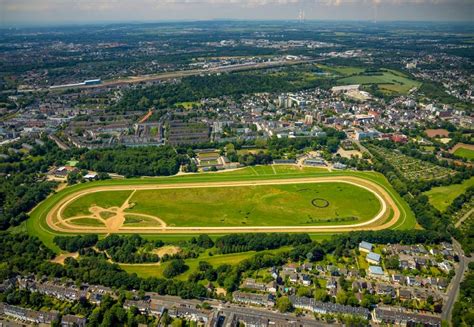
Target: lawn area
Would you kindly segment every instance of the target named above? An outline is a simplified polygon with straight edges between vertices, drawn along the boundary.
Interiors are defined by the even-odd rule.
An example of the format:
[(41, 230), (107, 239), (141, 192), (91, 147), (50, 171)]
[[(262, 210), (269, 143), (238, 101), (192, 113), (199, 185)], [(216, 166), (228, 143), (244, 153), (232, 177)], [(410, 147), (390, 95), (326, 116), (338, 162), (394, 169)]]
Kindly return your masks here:
[[(175, 278), (181, 280), (186, 280), (190, 274), (196, 270), (200, 261), (205, 261), (212, 265), (215, 268), (220, 265), (225, 264), (235, 265), (242, 261), (251, 257), (256, 254), (256, 251), (227, 254), (217, 254), (210, 256), (207, 252), (202, 254), (197, 258), (186, 259), (185, 262), (189, 267), (187, 271)], [(129, 273), (135, 273), (139, 276), (144, 278), (151, 277), (161, 277), (164, 269), (168, 263), (166, 262), (162, 264), (145, 265), (133, 264), (120, 264), (120, 267)], [(263, 251), (257, 253), (278, 253), (290, 249), (290, 247), (283, 247), (279, 249)]]
[(474, 150), (471, 150), (466, 148), (460, 147), (453, 153), (457, 156), (471, 160), (474, 160)]
[(447, 186), (435, 187), (428, 191), (423, 194), (428, 196), (430, 204), (436, 208), (441, 211), (445, 211), (454, 199), (466, 191), (468, 187), (474, 186), (474, 176), (460, 184), (454, 184)]
[(79, 219), (75, 219), (68, 222), (73, 225), (85, 226), (100, 227), (104, 227), (104, 225), (100, 220), (92, 218), (77, 218)]
[(332, 182), (326, 183), (279, 185), (249, 186), (209, 188), (201, 188), (154, 190), (138, 190), (132, 197), (130, 201), (134, 203), (134, 207), (127, 210), (132, 213), (140, 213), (154, 215), (161, 218), (170, 226), (240, 226), (244, 225), (255, 226), (320, 225), (329, 224), (349, 224), (371, 220), (380, 210), (381, 204), (374, 194), (357, 186), (345, 183)]
[(125, 220), (124, 225), (130, 227), (150, 227), (157, 226), (157, 221), (153, 219), (148, 217), (138, 216), (132, 214), (129, 214), (125, 215)]
[(199, 107), (203, 105), (199, 102), (180, 102), (175, 104), (175, 107), (180, 107), (181, 105), (184, 109), (188, 110), (193, 108), (194, 107)]
[(268, 151), (267, 149), (257, 148), (250, 148), (248, 149), (241, 149), (237, 150), (237, 154), (239, 155), (252, 154), (256, 154), (260, 152), (267, 153), (268, 153)]
[(217, 151), (212, 151), (208, 152), (200, 152), (197, 154), (200, 160), (209, 160), (210, 158), (214, 158), (219, 156), (219, 152)]
[(315, 65), (321, 69), (328, 72), (333, 72), (339, 74), (339, 75), (348, 76), (361, 73), (365, 71), (365, 68), (350, 66), (328, 66), (320, 64)]
[(120, 207), (132, 192), (133, 191), (127, 190), (125, 191), (111, 191), (90, 193), (80, 197), (68, 205), (65, 209), (63, 213), (63, 217), (66, 218), (83, 215), (89, 215), (92, 213), (88, 210), (92, 206), (99, 206), (103, 208)]
[(108, 211), (104, 211), (100, 212), (100, 217), (105, 220), (110, 218), (116, 215), (116, 213)]
[(417, 81), (411, 79), (402, 73), (396, 71), (383, 69), (379, 72), (375, 73), (367, 73), (360, 75), (355, 75), (338, 80), (339, 83), (343, 85), (352, 84), (357, 84), (366, 85), (377, 84), (381, 90), (387, 93), (395, 93), (406, 94), (411, 89), (415, 87), (419, 87), (421, 83)]
[(369, 265), (367, 261), (366, 260), (366, 255), (364, 254), (360, 254), (362, 255), (357, 256), (357, 260), (359, 269), (367, 269)]

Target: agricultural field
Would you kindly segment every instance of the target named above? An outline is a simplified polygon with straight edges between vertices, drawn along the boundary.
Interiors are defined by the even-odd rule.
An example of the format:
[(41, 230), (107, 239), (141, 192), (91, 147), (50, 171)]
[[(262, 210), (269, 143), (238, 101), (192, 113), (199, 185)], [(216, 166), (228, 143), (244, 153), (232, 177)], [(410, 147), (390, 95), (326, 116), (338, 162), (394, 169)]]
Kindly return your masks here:
[(345, 78), (339, 79), (338, 82), (342, 85), (352, 84), (371, 85), (377, 85), (382, 92), (389, 94), (407, 94), (412, 89), (421, 85), (421, 83), (414, 80), (402, 73), (397, 71), (385, 69), (382, 69), (378, 72), (366, 72), (362, 74), (353, 75)]
[[(380, 229), (388, 228), (399, 229), (414, 228), (416, 224), (413, 213), (382, 175), (373, 172), (329, 171), (325, 169), (309, 167), (303, 168), (290, 165), (275, 165), (250, 167), (222, 173), (201, 173), (172, 177), (127, 179), (99, 181), (75, 185), (64, 189), (51, 196), (32, 211), (25, 227), (30, 234), (38, 236), (47, 246), (58, 252), (52, 240), (57, 235), (93, 233), (104, 235), (108, 233), (138, 233), (149, 239), (176, 240), (189, 238), (197, 234), (221, 235), (236, 232), (307, 232), (315, 239), (323, 239), (332, 233), (353, 230)], [(328, 207), (318, 208), (311, 203), (316, 198), (321, 198), (329, 202)], [(268, 211), (264, 212), (258, 205), (259, 201), (269, 201)], [(83, 221), (73, 222), (85, 218), (98, 220), (85, 226)], [(344, 208), (347, 203), (358, 201), (354, 209)], [(316, 205), (325, 206), (327, 202), (316, 200)], [(294, 212), (306, 212), (294, 219)], [(230, 189), (232, 195), (227, 199), (226, 194)], [(183, 215), (176, 215), (176, 210), (182, 211)], [(245, 202), (239, 201), (240, 196), (245, 197)], [(278, 210), (283, 206), (289, 209)], [(310, 190), (298, 192), (304, 188)], [(195, 202), (188, 205), (190, 199)], [(67, 211), (68, 217), (62, 216)], [(213, 215), (205, 215), (216, 211)]]
[(436, 208), (441, 211), (445, 211), (449, 205), (453, 202), (454, 199), (466, 191), (468, 187), (474, 186), (474, 176), (460, 184), (454, 184), (446, 186), (435, 187), (428, 191), (423, 194), (428, 196), (430, 204)]
[(401, 153), (384, 148), (371, 145), (367, 146), (371, 152), (378, 153), (383, 157), (406, 179), (415, 181), (418, 180), (426, 180), (441, 179), (456, 173), (454, 170), (436, 165), (431, 163), (407, 156)]

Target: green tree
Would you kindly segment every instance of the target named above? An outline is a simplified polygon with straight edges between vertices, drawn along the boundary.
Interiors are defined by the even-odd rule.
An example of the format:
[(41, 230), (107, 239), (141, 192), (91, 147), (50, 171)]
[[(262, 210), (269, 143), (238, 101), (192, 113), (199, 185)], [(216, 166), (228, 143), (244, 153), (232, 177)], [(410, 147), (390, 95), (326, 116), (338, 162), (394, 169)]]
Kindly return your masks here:
[(283, 313), (286, 312), (290, 312), (293, 308), (293, 306), (287, 296), (283, 296), (283, 297), (278, 298), (276, 302), (276, 306), (279, 311)]

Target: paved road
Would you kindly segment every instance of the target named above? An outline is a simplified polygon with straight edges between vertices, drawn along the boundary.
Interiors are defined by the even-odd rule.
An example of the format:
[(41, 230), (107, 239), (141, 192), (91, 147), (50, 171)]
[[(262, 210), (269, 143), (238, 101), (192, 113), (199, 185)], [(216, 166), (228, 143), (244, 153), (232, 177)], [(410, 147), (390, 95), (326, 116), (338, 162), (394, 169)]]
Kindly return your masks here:
[(460, 284), (468, 267), (468, 263), (474, 259), (472, 258), (468, 258), (465, 256), (460, 244), (455, 240), (453, 238), (453, 245), (454, 249), (459, 255), (459, 264), (455, 275), (448, 288), (446, 295), (447, 299), (444, 304), (441, 316), (443, 320), (450, 321), (452, 312), (453, 306), (456, 301), (459, 292)]

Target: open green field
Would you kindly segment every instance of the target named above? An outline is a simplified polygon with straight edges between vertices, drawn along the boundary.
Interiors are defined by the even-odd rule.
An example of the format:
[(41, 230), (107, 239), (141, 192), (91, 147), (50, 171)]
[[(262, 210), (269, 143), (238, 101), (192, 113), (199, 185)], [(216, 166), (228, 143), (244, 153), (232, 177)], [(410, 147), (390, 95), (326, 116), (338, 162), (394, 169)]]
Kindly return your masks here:
[(99, 206), (103, 208), (120, 207), (128, 197), (131, 193), (131, 191), (112, 191), (108, 192), (92, 193), (82, 196), (76, 200), (66, 207), (63, 213), (63, 217), (66, 218), (83, 215), (89, 215), (90, 213), (89, 208), (92, 206)]
[[(214, 268), (224, 264), (235, 265), (244, 260), (250, 258), (256, 254), (256, 251), (249, 251), (247, 252), (224, 254), (215, 254), (211, 256), (207, 253), (200, 254), (198, 258), (193, 258), (185, 259), (185, 263), (190, 267), (187, 271), (177, 276), (176, 279), (181, 280), (187, 280), (190, 274), (197, 271), (198, 265), (200, 261), (205, 261), (212, 265)], [(151, 277), (161, 277), (164, 269), (168, 263), (166, 262), (162, 264), (120, 264), (120, 267), (129, 273), (135, 273), (140, 277), (144, 278)], [(261, 253), (279, 253), (290, 249), (290, 247), (283, 247), (275, 250), (269, 250), (258, 252)]]
[(75, 219), (68, 222), (73, 225), (84, 226), (100, 227), (104, 227), (104, 224), (100, 221), (96, 219), (90, 218), (77, 218), (79, 219)]
[(193, 102), (189, 101), (187, 102), (179, 102), (175, 104), (175, 107), (180, 107), (181, 105), (184, 109), (188, 110), (193, 108), (194, 107), (199, 107), (203, 105), (199, 102)]
[(156, 226), (157, 222), (154, 220), (150, 218), (141, 216), (137, 216), (132, 214), (129, 214), (125, 215), (125, 220), (124, 224), (125, 226), (134, 227), (151, 227)]
[(391, 70), (382, 69), (380, 72), (374, 73), (366, 73), (359, 75), (354, 75), (344, 78), (338, 80), (339, 83), (344, 84), (353, 84), (370, 85), (374, 84), (378, 85), (380, 89), (384, 92), (389, 93), (397, 93), (406, 94), (411, 89), (415, 87), (419, 87), (421, 83), (410, 78), (403, 73)]
[(474, 151), (466, 148), (460, 147), (453, 153), (457, 156), (471, 160), (474, 160)]
[(361, 73), (365, 71), (365, 68), (350, 66), (329, 66), (320, 64), (316, 64), (317, 67), (327, 72), (331, 72), (337, 74), (337, 75), (348, 76)]
[[(373, 172), (336, 171), (330, 172), (326, 169), (307, 167), (309, 168), (301, 168), (293, 166), (274, 165), (276, 166), (260, 166), (257, 171), (254, 166), (233, 171), (220, 173), (205, 173), (193, 174), (170, 177), (119, 179), (83, 183), (68, 187), (50, 196), (36, 207), (30, 214), (30, 218), (26, 222), (26, 229), (29, 234), (39, 237), (47, 246), (56, 252), (60, 252), (59, 248), (53, 243), (53, 238), (57, 235), (72, 235), (68, 233), (52, 230), (46, 221), (46, 217), (55, 205), (67, 197), (80, 191), (101, 186), (122, 186), (167, 184), (219, 182), (238, 181), (251, 181), (269, 179), (275, 180), (292, 178), (323, 177), (354, 176), (368, 180), (378, 185), (387, 191), (395, 202), (401, 213), (400, 220), (390, 228), (395, 229), (413, 229), (416, 225), (414, 215), (402, 198), (395, 192), (383, 175)], [(190, 231), (179, 234), (147, 234), (143, 236), (149, 239), (161, 239), (168, 243), (188, 239), (199, 234)], [(311, 235), (313, 239), (323, 239), (328, 237), (333, 233), (316, 232)], [(116, 206), (126, 196), (122, 196), (118, 202), (111, 203)], [(217, 234), (212, 237), (220, 236)]]
[(454, 184), (447, 186), (435, 187), (428, 191), (423, 194), (428, 196), (430, 204), (436, 208), (441, 211), (445, 211), (450, 204), (452, 203), (454, 199), (466, 191), (468, 187), (474, 186), (474, 176), (460, 184)]
[(158, 216), (170, 226), (189, 226), (193, 227), (202, 226), (272, 226), (342, 224), (347, 224), (366, 221), (375, 216), (381, 210), (381, 204), (374, 194), (357, 186), (345, 183), (318, 183), (311, 184), (277, 185), (230, 187), (178, 189), (162, 190), (140, 190), (134, 193), (130, 201), (135, 205), (127, 211), (134, 213), (141, 213)]

